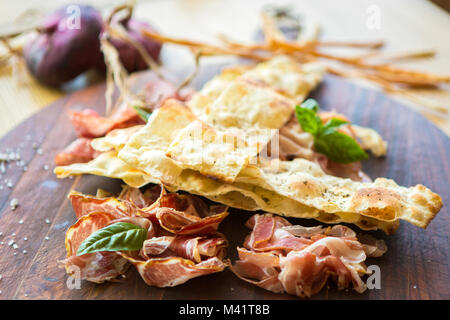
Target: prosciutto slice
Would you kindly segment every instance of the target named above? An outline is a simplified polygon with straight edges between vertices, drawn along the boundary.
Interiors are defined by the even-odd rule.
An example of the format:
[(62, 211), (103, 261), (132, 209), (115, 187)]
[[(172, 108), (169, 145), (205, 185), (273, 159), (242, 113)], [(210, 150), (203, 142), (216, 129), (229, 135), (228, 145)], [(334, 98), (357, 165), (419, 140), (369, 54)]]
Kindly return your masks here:
[(364, 239), (365, 243), (359, 241), (355, 232), (349, 228), (341, 225), (336, 225), (332, 227), (306, 227), (293, 225), (283, 218), (269, 214), (257, 215), (251, 217), (246, 224), (252, 231), (244, 243), (244, 248), (237, 247), (239, 258), (230, 268), (241, 279), (275, 293), (287, 293), (301, 297), (310, 297), (319, 292), (330, 278), (334, 280), (339, 290), (352, 286), (359, 293), (366, 291), (366, 286), (361, 278), (367, 271), (364, 262), (367, 257), (378, 257), (385, 253), (387, 249), (383, 241), (372, 238)]
[[(313, 145), (314, 143), (312, 135), (303, 131), (295, 115), (280, 129), (279, 135), (275, 137), (279, 142), (278, 154), (280, 159), (288, 161), (298, 158), (303, 158), (318, 163), (324, 172), (330, 175), (351, 179), (355, 181), (369, 182), (372, 180), (362, 170), (362, 166), (360, 161), (345, 164), (337, 163), (329, 159), (323, 154), (314, 151)], [(317, 113), (324, 124), (332, 118), (349, 121), (344, 115), (333, 112), (322, 112)], [(339, 127), (338, 131), (347, 135), (358, 141), (355, 131), (350, 125)], [(270, 145), (267, 154), (271, 155)]]
[(67, 258), (59, 263), (66, 268), (67, 273), (95, 283), (101, 283), (105, 281), (114, 279), (125, 272), (130, 265), (127, 260), (118, 255), (114, 252), (98, 252), (90, 253), (79, 256), (76, 255), (78, 248), (87, 237), (94, 232), (106, 226), (117, 218), (114, 215), (102, 212), (93, 212), (82, 217), (72, 226), (66, 232), (65, 244), (67, 253)]
[[(138, 189), (125, 187), (117, 198), (109, 196), (103, 197), (85, 195), (72, 191), (69, 197), (78, 220), (66, 233), (67, 258), (61, 263), (71, 275), (75, 266), (80, 270), (79, 276), (83, 279), (98, 283), (114, 279), (125, 272), (130, 263), (135, 266), (147, 284), (160, 287), (177, 285), (195, 277), (221, 271), (229, 264), (223, 260), (228, 244), (226, 238), (217, 231), (219, 224), (227, 215), (227, 208), (223, 206), (207, 206), (199, 197), (167, 193), (162, 186), (154, 186), (142, 192)], [(135, 224), (147, 230), (147, 237), (140, 250), (125, 252), (99, 252), (76, 256), (76, 252), (80, 244), (92, 233), (108, 225), (118, 222), (126, 222)]]
[(91, 147), (91, 143), (92, 139), (88, 138), (81, 137), (78, 138), (69, 145), (61, 152), (56, 155), (54, 160), (56, 165), (61, 166), (68, 165), (74, 163), (83, 163), (88, 162), (96, 157), (99, 153)]
[[(115, 129), (126, 128), (146, 123), (139, 116), (131, 105), (124, 102), (117, 107), (108, 117), (101, 116), (93, 109), (85, 109), (81, 111), (70, 110), (68, 114), (75, 131), (79, 137), (55, 157), (55, 164), (59, 166), (68, 165), (75, 163), (85, 163), (95, 158), (98, 153), (90, 145), (91, 139), (105, 136), (109, 132)], [(148, 108), (154, 110), (160, 107), (165, 100), (172, 98), (182, 101), (189, 99), (193, 92), (192, 90), (186, 89), (181, 92), (177, 92), (176, 87), (170, 82), (154, 76), (149, 78), (145, 88), (139, 93)]]

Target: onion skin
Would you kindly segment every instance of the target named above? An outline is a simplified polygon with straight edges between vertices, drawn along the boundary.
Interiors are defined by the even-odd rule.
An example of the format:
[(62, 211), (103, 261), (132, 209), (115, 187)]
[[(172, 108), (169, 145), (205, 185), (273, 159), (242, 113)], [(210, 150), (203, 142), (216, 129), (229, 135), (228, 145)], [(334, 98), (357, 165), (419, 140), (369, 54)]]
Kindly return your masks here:
[[(139, 21), (131, 18), (120, 22), (127, 32), (130, 38), (141, 44), (152, 58), (156, 61), (158, 60), (162, 45), (142, 35), (141, 30), (145, 29), (155, 31), (150, 25), (145, 22)], [(124, 67), (129, 73), (149, 68), (149, 67), (135, 47), (121, 39), (114, 37), (110, 37), (109, 39), (113, 46), (118, 50), (120, 59)]]
[(46, 85), (53, 87), (57, 87), (64, 83), (69, 81), (86, 71), (103, 60), (100, 48), (99, 36), (102, 31), (103, 27), (102, 17), (100, 12), (91, 6), (79, 4), (77, 6), (80, 10), (79, 24), (80, 28), (73, 28), (73, 17), (71, 17), (71, 13), (67, 13), (67, 9), (70, 5), (65, 6), (59, 9), (45, 18), (40, 32), (36, 38), (27, 43), (24, 49), (24, 56), (29, 70), (37, 80)]

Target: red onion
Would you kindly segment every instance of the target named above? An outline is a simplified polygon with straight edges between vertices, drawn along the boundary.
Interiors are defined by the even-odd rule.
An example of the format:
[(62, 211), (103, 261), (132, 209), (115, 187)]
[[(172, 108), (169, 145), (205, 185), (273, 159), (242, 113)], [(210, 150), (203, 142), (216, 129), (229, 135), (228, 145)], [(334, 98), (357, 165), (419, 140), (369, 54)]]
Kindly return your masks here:
[(43, 25), (38, 36), (27, 44), (24, 49), (24, 55), (30, 72), (41, 82), (49, 86), (58, 86), (65, 82), (73, 79), (77, 76), (86, 71), (103, 59), (100, 49), (99, 35), (102, 30), (102, 18), (100, 12), (91, 6), (81, 5), (68, 5), (61, 8), (48, 16), (44, 20)]
[[(152, 31), (156, 31), (148, 23), (136, 20), (132, 18), (128, 18), (122, 21), (116, 22), (121, 24), (127, 32), (128, 36), (133, 40), (142, 45), (145, 50), (153, 60), (157, 61), (161, 50), (161, 44), (147, 38), (141, 34), (141, 30), (146, 29)], [(146, 69), (149, 67), (137, 49), (130, 43), (119, 38), (110, 36), (109, 40), (114, 47), (118, 50), (120, 59), (124, 67), (129, 73)]]

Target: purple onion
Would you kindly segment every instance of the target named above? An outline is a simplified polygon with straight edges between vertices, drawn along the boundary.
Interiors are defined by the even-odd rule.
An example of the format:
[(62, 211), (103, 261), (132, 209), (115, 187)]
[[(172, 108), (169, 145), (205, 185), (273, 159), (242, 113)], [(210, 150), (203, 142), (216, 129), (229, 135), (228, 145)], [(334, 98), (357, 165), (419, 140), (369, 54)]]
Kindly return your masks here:
[[(149, 55), (156, 61), (158, 60), (161, 49), (161, 44), (154, 41), (142, 35), (140, 31), (145, 30), (156, 31), (147, 23), (130, 18), (120, 22), (127, 32), (131, 39), (141, 44)], [(110, 37), (109, 39), (113, 46), (118, 50), (120, 59), (124, 67), (129, 73), (146, 69), (149, 67), (136, 48), (129, 43), (121, 39), (114, 37)]]
[(37, 37), (30, 41), (24, 48), (24, 55), (29, 70), (40, 82), (49, 86), (58, 86), (73, 79), (98, 64), (103, 58), (100, 49), (100, 45), (99, 36), (102, 30), (102, 17), (100, 12), (94, 8), (87, 5), (78, 4), (64, 6), (48, 16), (44, 19), (42, 27)]

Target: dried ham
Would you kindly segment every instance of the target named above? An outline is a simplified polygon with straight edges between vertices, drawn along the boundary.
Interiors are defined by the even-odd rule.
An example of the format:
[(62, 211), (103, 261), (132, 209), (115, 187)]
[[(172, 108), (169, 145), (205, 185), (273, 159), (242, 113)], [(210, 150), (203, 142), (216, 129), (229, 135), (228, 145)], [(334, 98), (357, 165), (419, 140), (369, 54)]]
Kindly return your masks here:
[[(292, 160), (296, 158), (303, 158), (318, 163), (324, 172), (330, 175), (351, 179), (355, 181), (370, 182), (371, 180), (362, 170), (361, 161), (345, 164), (335, 162), (329, 159), (323, 154), (315, 152), (313, 148), (313, 137), (309, 133), (305, 133), (301, 128), (295, 115), (280, 130), (279, 135), (274, 137), (279, 140), (279, 147), (277, 151), (280, 159), (286, 161)], [(332, 112), (319, 112), (318, 114), (324, 123), (333, 118), (349, 121), (346, 117), (340, 114)], [(351, 124), (347, 126), (342, 126), (339, 131), (350, 136), (358, 141), (358, 137)], [(271, 156), (270, 144), (267, 155)], [(377, 143), (384, 143), (380, 137), (381, 141)]]
[(61, 166), (68, 165), (74, 163), (83, 163), (88, 162), (96, 157), (99, 153), (91, 147), (91, 143), (92, 139), (88, 138), (82, 137), (78, 138), (69, 145), (61, 152), (55, 156), (55, 161), (54, 159), (56, 165)]
[(275, 293), (287, 293), (301, 297), (310, 297), (319, 292), (330, 278), (336, 282), (338, 289), (344, 289), (352, 285), (357, 292), (365, 292), (366, 286), (361, 278), (367, 271), (364, 262), (367, 257), (379, 257), (387, 250), (383, 241), (372, 238), (364, 239), (358, 239), (355, 232), (349, 228), (341, 225), (336, 225), (332, 227), (305, 227), (292, 224), (283, 218), (269, 214), (257, 215), (251, 216), (246, 225), (253, 230), (244, 243), (244, 248), (238, 248), (239, 260), (230, 268), (241, 279)]
[[(55, 157), (55, 164), (59, 166), (67, 165), (75, 163), (85, 163), (95, 158), (98, 153), (90, 145), (91, 139), (104, 136), (109, 132), (115, 129), (127, 128), (145, 123), (132, 107), (126, 103), (122, 103), (118, 107), (112, 114), (106, 117), (99, 115), (94, 109), (85, 109), (82, 111), (69, 111), (69, 116), (76, 132), (79, 137)], [(158, 108), (166, 100), (172, 98), (183, 101), (190, 98), (192, 91), (187, 89), (181, 92), (177, 92), (176, 87), (171, 83), (153, 76), (148, 82), (140, 95), (146, 103), (147, 107), (152, 110)]]
[(72, 226), (67, 230), (65, 243), (67, 254), (67, 258), (60, 263), (66, 268), (67, 273), (95, 283), (101, 283), (105, 281), (114, 279), (125, 272), (129, 266), (128, 261), (114, 252), (98, 252), (90, 253), (79, 256), (76, 255), (77, 249), (86, 238), (94, 232), (106, 226), (116, 218), (114, 215), (103, 212), (93, 212), (82, 217)]
[[(125, 187), (117, 198), (89, 196), (73, 191), (68, 195), (78, 220), (66, 233), (67, 258), (62, 263), (70, 274), (75, 266), (79, 268), (81, 278), (94, 282), (102, 282), (114, 279), (125, 272), (130, 263), (135, 266), (147, 284), (161, 287), (178, 285), (194, 277), (222, 271), (228, 264), (223, 260), (228, 241), (217, 230), (220, 223), (227, 215), (227, 208), (223, 206), (207, 206), (199, 197), (167, 193), (162, 186), (155, 186), (142, 192), (138, 189)], [(140, 251), (114, 252), (97, 252), (76, 256), (76, 252), (82, 241), (97, 230), (117, 222), (126, 222), (135, 224), (147, 230), (147, 237)]]

